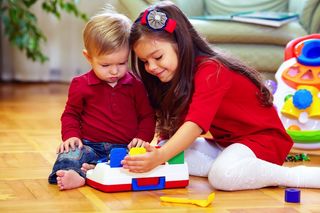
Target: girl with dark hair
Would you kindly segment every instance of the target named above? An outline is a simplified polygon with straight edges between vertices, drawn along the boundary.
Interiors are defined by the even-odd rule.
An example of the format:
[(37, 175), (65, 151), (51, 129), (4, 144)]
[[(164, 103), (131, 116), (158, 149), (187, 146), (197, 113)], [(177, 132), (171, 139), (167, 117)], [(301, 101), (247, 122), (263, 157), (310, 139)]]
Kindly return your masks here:
[[(257, 71), (244, 65), (235, 59), (226, 56), (211, 49), (205, 40), (201, 38), (182, 11), (172, 3), (167, 1), (163, 1), (142, 12), (132, 27), (129, 41), (132, 49), (131, 61), (133, 71), (143, 82), (148, 92), (150, 101), (157, 114), (157, 131), (164, 145), (157, 149), (149, 144), (145, 144), (146, 154), (134, 156), (127, 156), (122, 162), (123, 166), (133, 172), (146, 172), (161, 164), (185, 149), (185, 156), (191, 175), (207, 176), (211, 185), (217, 189), (226, 190), (237, 190), (254, 189), (269, 186), (312, 187), (320, 188), (320, 168), (308, 167), (298, 167), (290, 168), (281, 166), (294, 143), (287, 134), (273, 106), (271, 93), (263, 83)], [(213, 135), (213, 140), (207, 140), (199, 136), (208, 131)], [(137, 145), (132, 142), (129, 147)]]

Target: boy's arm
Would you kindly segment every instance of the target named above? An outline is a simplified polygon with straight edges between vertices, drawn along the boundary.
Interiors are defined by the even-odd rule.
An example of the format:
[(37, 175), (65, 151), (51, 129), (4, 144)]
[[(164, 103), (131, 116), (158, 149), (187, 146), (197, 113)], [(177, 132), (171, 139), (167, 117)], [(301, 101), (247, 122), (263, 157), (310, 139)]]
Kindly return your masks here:
[(72, 80), (72, 81), (69, 88), (68, 97), (64, 112), (62, 113), (61, 120), (61, 128), (62, 140), (65, 141), (70, 138), (73, 137), (81, 138), (81, 133), (80, 128), (81, 124), (80, 119), (81, 121), (81, 114), (83, 107), (81, 91), (81, 86), (79, 81), (80, 80), (76, 78)]

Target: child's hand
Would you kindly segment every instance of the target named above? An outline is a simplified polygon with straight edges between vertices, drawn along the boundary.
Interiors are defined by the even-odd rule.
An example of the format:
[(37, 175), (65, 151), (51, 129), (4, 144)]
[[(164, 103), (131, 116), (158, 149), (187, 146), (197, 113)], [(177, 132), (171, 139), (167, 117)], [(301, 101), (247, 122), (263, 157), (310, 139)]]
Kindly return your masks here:
[(68, 139), (60, 144), (57, 149), (57, 154), (65, 152), (68, 153), (71, 147), (71, 150), (75, 150), (78, 146), (79, 149), (82, 149), (83, 145), (82, 141), (80, 141), (82, 140), (76, 137), (72, 137)]
[(128, 149), (131, 149), (133, 147), (145, 147), (146, 144), (150, 144), (149, 143), (142, 140), (138, 138), (134, 138), (128, 145)]
[(130, 156), (126, 156), (121, 162), (121, 163), (125, 169), (129, 169), (130, 172), (137, 172), (141, 173), (142, 172), (146, 172), (151, 170), (164, 162), (162, 158), (163, 155), (161, 153), (161, 148), (158, 149), (152, 146), (148, 143), (145, 143), (144, 149), (145, 147), (147, 152), (147, 153), (139, 155)]

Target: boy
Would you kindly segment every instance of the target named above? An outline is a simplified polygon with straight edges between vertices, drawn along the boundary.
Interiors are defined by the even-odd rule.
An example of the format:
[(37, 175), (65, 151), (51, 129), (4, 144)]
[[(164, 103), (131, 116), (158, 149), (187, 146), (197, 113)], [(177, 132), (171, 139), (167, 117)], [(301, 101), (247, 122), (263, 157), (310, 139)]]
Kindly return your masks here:
[(79, 187), (85, 185), (85, 170), (81, 170), (81, 165), (92, 164), (96, 164), (99, 159), (108, 157), (110, 150), (115, 147), (126, 147), (132, 141), (142, 146), (145, 141), (150, 141), (153, 139), (155, 127), (154, 112), (149, 103), (147, 94), (142, 83), (135, 78), (129, 71), (128, 65), (129, 47), (129, 38), (131, 23), (129, 19), (123, 15), (110, 12), (103, 12), (92, 17), (86, 25), (83, 32), (84, 47), (83, 54), (92, 67), (92, 70), (80, 76), (74, 78), (71, 83), (69, 90), (68, 98), (65, 109), (61, 117), (62, 128), (61, 130), (63, 143), (57, 148), (58, 156), (51, 173), (48, 179), (50, 183), (56, 183), (60, 190), (70, 189)]

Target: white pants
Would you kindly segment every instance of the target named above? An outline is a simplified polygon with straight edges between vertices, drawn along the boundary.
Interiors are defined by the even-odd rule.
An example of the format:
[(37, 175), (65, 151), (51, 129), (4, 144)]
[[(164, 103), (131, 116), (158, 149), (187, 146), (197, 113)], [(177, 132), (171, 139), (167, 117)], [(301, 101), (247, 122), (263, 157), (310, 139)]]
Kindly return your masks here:
[(208, 143), (204, 138), (198, 138), (185, 152), (185, 159), (188, 164), (190, 175), (201, 176), (208, 177), (209, 182), (214, 188), (228, 191), (254, 189), (270, 186), (302, 187), (311, 188), (320, 188), (320, 167), (310, 167), (300, 166), (291, 168), (277, 165), (257, 158), (250, 148), (242, 144), (237, 143), (231, 145), (224, 149), (222, 149), (213, 143)]

